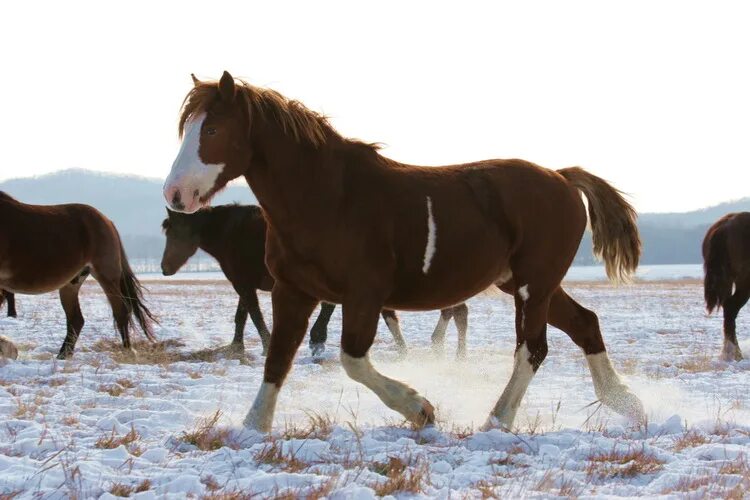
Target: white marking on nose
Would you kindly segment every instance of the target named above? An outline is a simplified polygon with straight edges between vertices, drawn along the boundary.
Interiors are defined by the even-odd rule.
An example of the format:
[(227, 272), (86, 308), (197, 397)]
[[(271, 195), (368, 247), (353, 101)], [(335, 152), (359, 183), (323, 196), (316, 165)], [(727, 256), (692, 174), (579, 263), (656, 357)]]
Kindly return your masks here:
[(200, 135), (203, 123), (206, 117), (206, 113), (200, 113), (185, 124), (185, 132), (181, 146), (164, 186), (164, 195), (168, 204), (172, 207), (172, 200), (168, 199), (175, 186), (181, 194), (181, 200), (185, 206), (185, 211), (194, 211), (201, 207), (193, 194), (197, 192), (199, 196), (204, 196), (213, 188), (216, 180), (225, 167), (225, 163), (213, 164), (205, 164), (200, 156)]
[(431, 197), (427, 196), (426, 199), (428, 232), (424, 255), (422, 272), (426, 275), (430, 268), (432, 260), (436, 251), (436, 225), (432, 209), (432, 202)]

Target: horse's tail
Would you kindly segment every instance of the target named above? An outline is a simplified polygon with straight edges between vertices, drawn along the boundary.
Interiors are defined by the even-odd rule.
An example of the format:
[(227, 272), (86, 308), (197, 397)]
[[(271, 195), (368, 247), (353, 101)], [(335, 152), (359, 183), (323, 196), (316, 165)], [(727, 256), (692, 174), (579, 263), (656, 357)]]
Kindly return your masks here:
[(635, 209), (628, 203), (621, 192), (602, 179), (578, 167), (572, 167), (556, 171), (585, 195), (588, 201), (589, 218), (593, 236), (593, 252), (597, 258), (604, 261), (607, 275), (610, 280), (617, 282), (629, 282), (638, 265), (641, 251), (641, 242), (636, 222), (637, 216)]
[(709, 229), (703, 242), (704, 272), (704, 295), (707, 309), (709, 314), (715, 309), (723, 305), (723, 299), (731, 294), (733, 282), (730, 269), (728, 265), (729, 261), (728, 257), (727, 236), (723, 226), (723, 219)]
[(151, 326), (152, 321), (158, 323), (155, 317), (145, 305), (143, 301), (143, 287), (135, 276), (130, 266), (121, 240), (119, 242), (120, 248), (122, 272), (120, 279), (120, 292), (129, 310), (132, 314), (129, 317), (129, 327), (133, 328), (135, 325), (134, 318), (147, 338), (151, 341), (155, 341)]

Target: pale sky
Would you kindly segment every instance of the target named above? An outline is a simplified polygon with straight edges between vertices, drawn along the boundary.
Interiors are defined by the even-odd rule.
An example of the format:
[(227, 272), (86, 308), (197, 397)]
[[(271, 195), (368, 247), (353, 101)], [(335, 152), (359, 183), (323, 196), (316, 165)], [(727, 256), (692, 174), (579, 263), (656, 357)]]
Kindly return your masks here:
[(203, 2), (4, 2), (0, 8), (0, 85), (2, 99), (0, 180), (76, 167), (165, 178), (178, 148), (176, 125), (180, 103), (191, 85), (190, 74), (217, 79), (224, 69), (257, 85), (269, 86), (330, 116), (335, 127), (344, 135), (387, 144), (382, 154), (403, 162), (436, 165), (492, 158), (520, 157), (551, 168), (580, 165), (627, 191), (640, 211), (684, 211), (750, 195), (750, 9), (745, 2), (634, 1), (413, 2), (409, 1)]

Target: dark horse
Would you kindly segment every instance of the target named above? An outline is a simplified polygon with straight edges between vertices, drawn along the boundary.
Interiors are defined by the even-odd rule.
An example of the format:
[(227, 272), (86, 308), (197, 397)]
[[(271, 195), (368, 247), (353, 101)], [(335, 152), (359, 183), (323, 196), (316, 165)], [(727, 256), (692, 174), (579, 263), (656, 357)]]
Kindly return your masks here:
[(136, 321), (148, 338), (153, 340), (150, 323), (154, 318), (143, 303), (141, 286), (130, 268), (118, 233), (112, 222), (91, 206), (79, 204), (41, 206), (24, 204), (0, 191), (0, 288), (13, 293), (36, 294), (58, 290), (67, 321), (67, 333), (58, 356), (61, 360), (71, 356), (84, 322), (78, 299), (79, 290), (90, 271), (102, 287), (112, 308), (115, 325), (121, 336), (124, 348), (131, 349), (129, 331)]
[[(270, 335), (258, 303), (257, 290), (271, 291), (274, 281), (265, 265), (266, 220), (258, 206), (225, 205), (205, 208), (191, 214), (184, 214), (167, 209), (168, 216), (161, 225), (167, 237), (161, 265), (163, 274), (169, 276), (175, 274), (196, 251), (200, 248), (216, 259), (225, 275), (239, 296), (235, 319), (235, 334), (229, 349), (236, 352), (244, 352), (244, 330), (248, 313), (261, 339), (264, 355), (267, 351)], [(459, 335), (458, 357), (465, 356), (468, 309), (464, 303), (441, 311), (441, 317), (433, 335), (433, 345), (436, 350), (442, 350), (446, 328), (450, 319), (454, 317)], [(336, 305), (322, 303), (320, 313), (311, 330), (310, 339), (310, 348), (314, 356), (322, 354), (325, 348), (328, 323)], [(401, 353), (405, 353), (406, 346), (395, 311), (383, 310), (382, 315)]]
[(7, 301), (7, 317), (17, 317), (17, 313), (15, 305), (15, 294), (12, 293), (5, 290), (0, 290), (0, 306), (2, 306), (3, 302)]
[(305, 333), (308, 318), (320, 300), (343, 304), (341, 363), (349, 376), (374, 391), (385, 404), (419, 426), (434, 421), (433, 405), (407, 385), (382, 375), (372, 366), (367, 355), (375, 335), (379, 312), (384, 308), (400, 310), (428, 310), (455, 305), (495, 284), (515, 299), (516, 350), (513, 374), (485, 426), (511, 427), (524, 393), (547, 353), (547, 322), (567, 333), (586, 355), (598, 399), (618, 412), (643, 421), (643, 405), (619, 378), (609, 359), (595, 314), (568, 297), (560, 284), (575, 255), (588, 220), (581, 192), (587, 197), (595, 252), (603, 258), (610, 279), (628, 279), (637, 267), (641, 249), (634, 210), (617, 190), (601, 179), (577, 167), (552, 171), (522, 160), (492, 160), (437, 168), (405, 165), (382, 156), (374, 146), (340, 136), (324, 117), (274, 91), (238, 82), (226, 71), (218, 82), (199, 82), (187, 94), (178, 126), (184, 140), (164, 187), (164, 196), (173, 210), (195, 212), (232, 179), (243, 175), (261, 204), (268, 222), (266, 261), (276, 281), (272, 294), (273, 330), (262, 386), (244, 422), (248, 428), (270, 430), (277, 396)]
[(736, 335), (736, 318), (740, 309), (745, 305), (750, 297), (750, 212), (727, 214), (710, 227), (704, 239), (702, 249), (704, 261), (704, 292), (706, 304), (709, 314), (718, 307), (723, 307), (724, 323), (724, 341), (721, 359), (728, 361), (739, 361), (743, 359)]

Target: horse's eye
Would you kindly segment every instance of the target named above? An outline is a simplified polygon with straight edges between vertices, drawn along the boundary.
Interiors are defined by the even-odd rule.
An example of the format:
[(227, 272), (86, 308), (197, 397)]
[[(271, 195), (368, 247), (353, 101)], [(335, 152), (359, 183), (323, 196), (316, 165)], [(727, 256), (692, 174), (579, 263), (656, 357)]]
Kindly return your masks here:
[(216, 128), (212, 127), (207, 127), (205, 130), (206, 134), (211, 136), (216, 134), (217, 131)]

